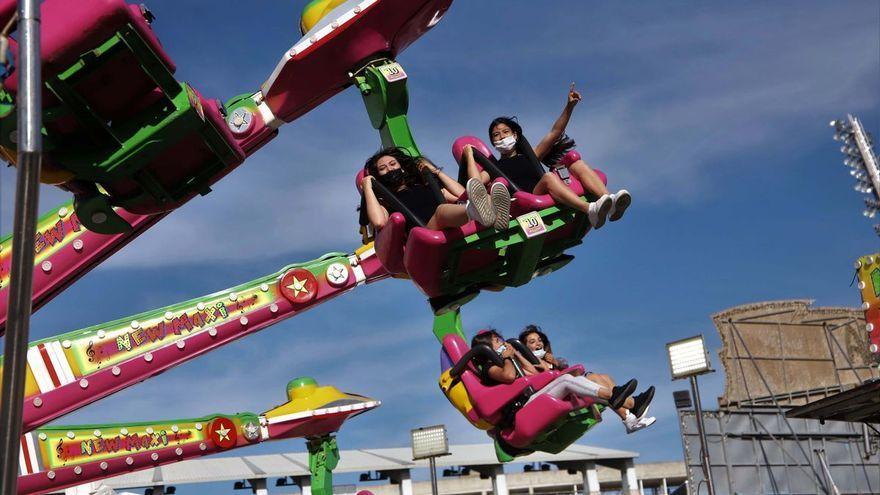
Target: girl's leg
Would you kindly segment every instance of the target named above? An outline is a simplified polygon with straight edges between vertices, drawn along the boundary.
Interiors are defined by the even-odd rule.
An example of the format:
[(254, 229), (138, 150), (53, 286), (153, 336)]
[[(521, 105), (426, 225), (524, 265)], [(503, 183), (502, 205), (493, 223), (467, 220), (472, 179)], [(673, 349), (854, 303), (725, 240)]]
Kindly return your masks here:
[(583, 377), (577, 377), (566, 374), (557, 378), (531, 396), (527, 402), (530, 402), (541, 395), (547, 394), (560, 399), (565, 399), (571, 395), (584, 396), (605, 399), (611, 398), (611, 390)]
[(460, 227), (469, 221), (465, 206), (454, 204), (442, 204), (437, 207), (434, 214), (426, 225), (427, 229), (440, 230), (446, 228)]
[(549, 172), (544, 174), (541, 179), (535, 187), (533, 193), (537, 195), (548, 194), (558, 203), (561, 203), (576, 209), (584, 213), (588, 213), (589, 206), (590, 204), (582, 199), (576, 194), (555, 174)]
[(558, 203), (564, 204), (587, 214), (591, 225), (596, 229), (601, 228), (604, 224), (611, 209), (612, 203), (609, 196), (602, 196), (596, 202), (590, 203), (584, 201), (567, 186), (556, 174), (547, 172), (542, 178), (536, 186), (534, 190), (534, 194), (548, 194)]
[(578, 160), (568, 166), (571, 175), (575, 176), (582, 185), (586, 191), (600, 197), (609, 193), (605, 185), (596, 173), (582, 160)]
[[(605, 388), (612, 389), (616, 384), (610, 376), (606, 374), (588, 373), (586, 376), (588, 379), (600, 384)], [(622, 420), (626, 419), (629, 410), (625, 407), (622, 407), (615, 410), (615, 412)], [(628, 397), (624, 404), (632, 407), (633, 399)]]

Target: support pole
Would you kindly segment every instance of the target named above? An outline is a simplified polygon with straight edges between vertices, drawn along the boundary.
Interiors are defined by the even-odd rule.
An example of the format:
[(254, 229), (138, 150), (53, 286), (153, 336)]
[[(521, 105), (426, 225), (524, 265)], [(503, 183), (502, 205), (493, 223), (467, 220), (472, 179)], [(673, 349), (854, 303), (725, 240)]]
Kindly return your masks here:
[(332, 486), (333, 482), (332, 473), (339, 461), (339, 455), (338, 448), (335, 437), (328, 435), (315, 437), (307, 439), (307, 446), (309, 454), (309, 466), (311, 474), (311, 491), (313, 495), (332, 495)]
[(714, 486), (711, 473), (711, 468), (708, 451), (708, 444), (705, 432), (701, 402), (696, 375), (691, 375), (690, 380), (694, 401), (696, 417), (697, 427), (699, 435), (701, 447), (701, 459), (708, 492), (708, 495), (714, 495)]
[(437, 478), (436, 473), (436, 461), (434, 455), (429, 458), (429, 464), (431, 484), (432, 491), (432, 495), (437, 495), (439, 494)]
[(42, 118), (41, 111), (40, 34), (40, 13), (38, 0), (18, 0), (19, 59), (18, 128), (17, 178), (14, 220), (7, 328), (4, 343), (4, 369), (0, 394), (0, 450), (0, 494), (13, 494), (17, 492), (19, 450), (21, 430), (30, 316), (32, 308), (31, 296), (32, 292), (34, 251), (33, 244), (36, 229), (42, 144), (41, 137)]

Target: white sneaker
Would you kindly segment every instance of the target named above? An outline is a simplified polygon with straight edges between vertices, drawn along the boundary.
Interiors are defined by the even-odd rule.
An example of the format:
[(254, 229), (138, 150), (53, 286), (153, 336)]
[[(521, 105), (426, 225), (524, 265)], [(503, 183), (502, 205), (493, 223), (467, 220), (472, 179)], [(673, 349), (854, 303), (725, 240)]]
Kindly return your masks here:
[(637, 418), (634, 414), (628, 412), (626, 419), (624, 421), (624, 425), (628, 434), (636, 432), (650, 426), (656, 422), (656, 418), (647, 416), (647, 411), (641, 418)]
[(614, 222), (620, 219), (630, 205), (632, 200), (630, 193), (627, 190), (623, 189), (611, 195), (612, 205), (609, 215), (609, 221)]
[(475, 221), (485, 227), (493, 226), (496, 219), (496, 215), (494, 210), (488, 193), (485, 187), (479, 179), (472, 178), (467, 181), (466, 189), (468, 194), (468, 202), (466, 208), (468, 218)]
[(593, 228), (598, 229), (604, 225), (612, 205), (612, 201), (610, 195), (604, 195), (589, 205), (588, 210), (588, 218)]
[(499, 231), (506, 230), (509, 226), (511, 198), (509, 192), (506, 186), (497, 182), (492, 184), (490, 191), (490, 195), (492, 203), (496, 216), (494, 223), (494, 228)]

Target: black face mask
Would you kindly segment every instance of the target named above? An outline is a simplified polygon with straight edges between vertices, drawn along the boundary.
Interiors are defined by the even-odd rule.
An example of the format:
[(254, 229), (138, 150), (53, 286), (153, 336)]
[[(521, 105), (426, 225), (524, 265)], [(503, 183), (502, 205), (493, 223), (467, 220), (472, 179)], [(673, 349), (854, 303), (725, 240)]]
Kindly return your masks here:
[(404, 184), (405, 177), (406, 175), (403, 169), (398, 168), (378, 177), (379, 182), (390, 190), (394, 191)]

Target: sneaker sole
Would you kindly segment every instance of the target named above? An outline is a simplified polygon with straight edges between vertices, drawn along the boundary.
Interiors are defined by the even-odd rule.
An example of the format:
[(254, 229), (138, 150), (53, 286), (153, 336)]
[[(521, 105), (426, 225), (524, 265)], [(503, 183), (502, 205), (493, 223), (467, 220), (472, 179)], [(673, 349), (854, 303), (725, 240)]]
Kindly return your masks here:
[(609, 217), (609, 221), (614, 222), (620, 219), (623, 215), (627, 208), (630, 206), (632, 199), (631, 195), (628, 193), (618, 198), (618, 200), (614, 214)]
[(491, 226), (495, 221), (495, 216), (488, 193), (483, 185), (478, 179), (472, 178), (467, 183), (467, 187), (468, 199), (473, 205), (478, 217), (476, 221), (484, 226)]
[(641, 418), (644, 414), (653, 399), (655, 393), (655, 389), (653, 386), (646, 390), (647, 395), (643, 402), (634, 407), (631, 411), (637, 418)]
[(511, 199), (507, 188), (502, 184), (498, 183), (494, 183), (491, 188), (491, 194), (492, 203), (495, 209), (496, 217), (494, 224), (494, 228), (500, 231), (505, 230), (509, 227)]
[(622, 389), (621, 393), (615, 398), (609, 399), (609, 407), (616, 410), (620, 408), (628, 397), (632, 395), (635, 390), (637, 386), (637, 381), (633, 379), (626, 383), (626, 388)]
[(597, 223), (593, 227), (594, 229), (598, 229), (604, 226), (612, 205), (612, 201), (609, 199), (607, 199), (600, 208), (598, 214)]

